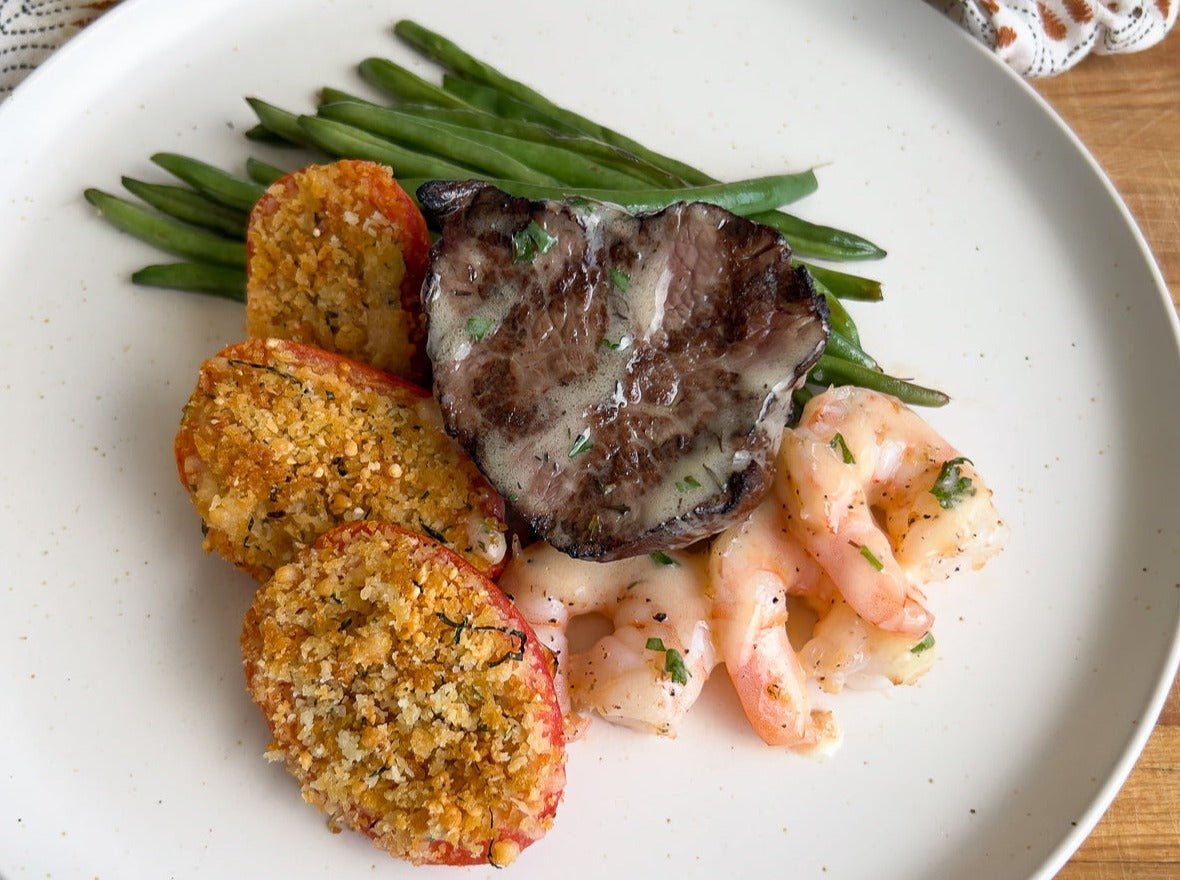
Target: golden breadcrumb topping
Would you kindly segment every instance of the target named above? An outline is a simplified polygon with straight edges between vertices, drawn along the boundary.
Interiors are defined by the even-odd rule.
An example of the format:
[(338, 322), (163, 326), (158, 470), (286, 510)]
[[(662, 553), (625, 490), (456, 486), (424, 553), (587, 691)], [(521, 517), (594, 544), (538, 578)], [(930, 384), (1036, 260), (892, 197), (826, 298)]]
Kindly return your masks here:
[(242, 641), (248, 688), (266, 717), (274, 737), (270, 752), (301, 782), (304, 799), (326, 811), (332, 821), (360, 830), (392, 854), (417, 862), (505, 864), (549, 827), (565, 777), (560, 713), (540, 655), (528, 629), (501, 594), (497, 605), (491, 584), (429, 540), (379, 523), (360, 527), (345, 526), (326, 536), (261, 588), (245, 620)]
[(178, 463), (206, 529), (205, 547), (264, 579), (329, 528), (341, 523), (370, 519), (390, 521), (436, 537), (484, 571), (494, 568), (504, 556), (505, 544), (496, 496), (460, 447), (444, 431), (435, 401), (417, 389), (393, 381), (373, 382), (374, 371), (293, 343), (257, 340), (231, 348), (203, 364), (196, 389), (185, 408), (177, 443)]
[(281, 337), (313, 344), (416, 381), (424, 380), (424, 319), (417, 299), (428, 245), (424, 221), (408, 198), (396, 187), (389, 169), (372, 163), (349, 161), (305, 168), (273, 184), (252, 212), (248, 232), (247, 334), (253, 337)]

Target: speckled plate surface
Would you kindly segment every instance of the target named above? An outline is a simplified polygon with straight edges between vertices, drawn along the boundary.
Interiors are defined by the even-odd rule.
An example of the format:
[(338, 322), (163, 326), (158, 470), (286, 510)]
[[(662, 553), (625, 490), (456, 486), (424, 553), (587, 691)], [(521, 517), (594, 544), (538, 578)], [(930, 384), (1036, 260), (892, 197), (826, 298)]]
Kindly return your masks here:
[(126, 3), (79, 37), (0, 108), (0, 644), (0, 875), (18, 877), (410, 876), (437, 873), (392, 862), (357, 835), (331, 836), (282, 770), (261, 760), (267, 733), (243, 689), (237, 640), (251, 582), (200, 551), (198, 522), (173, 473), (171, 438), (200, 360), (242, 335), (241, 307), (205, 298), (131, 287), (127, 274), (159, 255), (103, 225), (80, 197), (84, 185), (116, 190), (120, 172), (159, 180), (146, 155), (171, 148), (237, 168), (251, 149), (239, 133), (252, 122), (243, 94), (304, 108), (324, 83), (359, 90), (352, 64), (371, 54), (410, 58), (387, 32), (401, 14), (421, 19), (556, 98), (726, 178), (822, 163), (820, 191), (800, 207), (808, 217), (852, 227), (890, 248), (889, 258), (866, 269), (886, 281), (887, 302), (854, 308), (869, 347), (891, 369), (935, 382), (956, 399), (930, 419), (987, 474), (1014, 532), (1007, 552), (985, 570), (931, 590), (941, 659), (919, 687), (830, 699), (846, 738), (841, 752), (821, 762), (767, 749), (747, 730), (724, 676), (715, 675), (677, 740), (653, 739), (600, 724), (570, 750), (568, 791), (553, 832), (514, 866), (515, 876), (1001, 878), (1051, 874), (1090, 829), (1141, 749), (1175, 669), (1180, 560), (1176, 321), (1143, 241), (1092, 160), (1029, 90), (923, 3), (780, 2), (540, 4), (515, 0), (492, 4), (157, 0)]

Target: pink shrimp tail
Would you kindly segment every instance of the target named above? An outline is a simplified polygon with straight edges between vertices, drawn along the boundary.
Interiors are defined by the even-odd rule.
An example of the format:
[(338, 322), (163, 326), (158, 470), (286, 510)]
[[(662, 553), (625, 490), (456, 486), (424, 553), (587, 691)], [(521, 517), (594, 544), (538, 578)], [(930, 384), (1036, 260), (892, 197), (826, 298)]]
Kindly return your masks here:
[(803, 687), (805, 673), (787, 638), (785, 627), (766, 631), (755, 641), (743, 662), (726, 666), (751, 727), (769, 745), (801, 750), (811, 749), (835, 738), (835, 727), (829, 712), (809, 710), (809, 699)]

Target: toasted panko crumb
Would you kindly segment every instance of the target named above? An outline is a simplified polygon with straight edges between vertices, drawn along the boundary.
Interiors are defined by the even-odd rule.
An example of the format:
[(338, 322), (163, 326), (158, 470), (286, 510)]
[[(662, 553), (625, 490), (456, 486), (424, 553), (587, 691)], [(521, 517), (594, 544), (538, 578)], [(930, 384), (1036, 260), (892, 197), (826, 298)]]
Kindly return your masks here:
[(425, 321), (418, 297), (428, 258), (429, 238), (423, 218), (408, 196), (398, 187), (389, 168), (372, 162), (346, 160), (325, 165), (313, 165), (284, 177), (270, 187), (252, 212), (248, 229), (247, 334), (253, 337), (280, 337), (316, 345), (415, 381), (424, 381), (428, 370), (424, 351)]
[(422, 391), (335, 356), (287, 341), (255, 340), (229, 348), (203, 364), (196, 389), (185, 408), (177, 441), (178, 466), (206, 528), (205, 547), (264, 579), (320, 535), (339, 523), (372, 519), (388, 521), (437, 537), (484, 572), (495, 569), (506, 554), (500, 501), (462, 449), (444, 431), (436, 402)]
[(327, 812), (331, 821), (360, 831), (391, 853), (414, 862), (506, 864), (549, 828), (564, 782), (564, 748), (560, 712), (540, 649), (527, 625), (494, 586), (437, 544), (384, 523), (342, 527), (324, 537), (260, 589), (243, 625), (242, 643), (248, 690), (263, 711), (275, 739), (267, 758), (281, 757), (302, 786), (304, 799)]

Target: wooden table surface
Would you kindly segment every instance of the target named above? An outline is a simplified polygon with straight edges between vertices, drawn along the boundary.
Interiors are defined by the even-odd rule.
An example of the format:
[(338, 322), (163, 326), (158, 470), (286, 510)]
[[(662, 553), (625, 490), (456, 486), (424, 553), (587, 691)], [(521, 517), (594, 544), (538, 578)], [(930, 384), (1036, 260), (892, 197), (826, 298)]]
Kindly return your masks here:
[[(1174, 303), (1180, 309), (1180, 27), (1168, 39), (1146, 52), (1120, 57), (1089, 57), (1073, 70), (1053, 79), (1038, 82), (1034, 85), (1071, 126), (1109, 174), (1140, 225), (1162, 269)], [(1058, 876), (1059, 880), (1137, 880), (1180, 877), (1180, 680), (1174, 683), (1165, 708), (1131, 776), (1096, 829)]]

